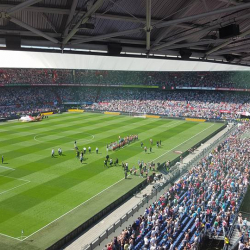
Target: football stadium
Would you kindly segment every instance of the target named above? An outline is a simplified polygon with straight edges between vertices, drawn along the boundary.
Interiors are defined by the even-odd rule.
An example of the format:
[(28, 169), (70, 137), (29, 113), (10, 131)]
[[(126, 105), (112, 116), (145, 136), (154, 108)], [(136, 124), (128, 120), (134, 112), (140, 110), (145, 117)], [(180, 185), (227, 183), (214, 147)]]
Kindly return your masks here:
[(61, 0), (0, 0), (0, 222), (0, 250), (55, 250), (60, 249), (73, 250), (250, 250), (250, 193), (249, 189), (250, 157), (250, 71), (249, 16), (250, 2), (245, 0)]

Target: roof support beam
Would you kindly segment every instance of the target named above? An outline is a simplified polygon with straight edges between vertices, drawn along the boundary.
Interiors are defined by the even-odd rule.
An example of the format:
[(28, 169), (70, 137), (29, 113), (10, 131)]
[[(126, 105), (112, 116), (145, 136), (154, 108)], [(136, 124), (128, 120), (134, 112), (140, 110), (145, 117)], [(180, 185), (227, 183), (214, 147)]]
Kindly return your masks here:
[(79, 44), (88, 42), (93, 41), (103, 40), (108, 38), (117, 37), (129, 34), (136, 33), (141, 32), (139, 31), (145, 30), (142, 28), (136, 28), (138, 29), (129, 30), (118, 32), (116, 32), (108, 34), (96, 36), (91, 37), (77, 40), (71, 42), (71, 44)]
[(66, 27), (64, 31), (63, 36), (64, 37), (68, 35), (68, 32), (70, 27), (70, 23), (71, 23), (76, 9), (78, 2), (78, 0), (73, 0), (71, 7), (70, 14), (69, 12), (68, 18), (66, 23)]
[(249, 50), (250, 50), (250, 45), (248, 44), (242, 44), (244, 45), (237, 46), (237, 45), (233, 47), (222, 50), (220, 50), (216, 52), (213, 53), (213, 55), (219, 55), (226, 54), (231, 52), (233, 53), (239, 51), (244, 51), (242, 52)]
[[(227, 12), (230, 12), (242, 9), (250, 8), (250, 3), (246, 3), (248, 4), (244, 4), (237, 6), (215, 10), (196, 15), (186, 17), (168, 21), (160, 23), (153, 25), (155, 28), (159, 28), (174, 25), (188, 21), (190, 21), (210, 16)], [(155, 47), (154, 50), (158, 50), (164, 47), (169, 46), (176, 43), (184, 40), (198, 34), (213, 30), (216, 28), (220, 27), (221, 26), (219, 24), (206, 28), (199, 31), (169, 42), (159, 46)], [(94, 41), (104, 39), (121, 35), (130, 34), (134, 33), (140, 30), (140, 28), (136, 29), (133, 29), (121, 32), (117, 32), (105, 35), (97, 36), (92, 38), (92, 40), (85, 40), (85, 39), (74, 42), (71, 44), (77, 44), (85, 42)], [(243, 16), (239, 17), (243, 19)]]
[(151, 0), (147, 0), (146, 3), (146, 50), (149, 51), (150, 49), (150, 44), (151, 40), (150, 42), (151, 25)]
[[(208, 31), (214, 30), (220, 27), (222, 25), (220, 24), (215, 24), (215, 25), (208, 27), (193, 33), (187, 35), (176, 39), (165, 43), (160, 45), (153, 48), (153, 50), (158, 50), (168, 46), (172, 45), (176, 43), (187, 39), (192, 37), (192, 36), (201, 34), (205, 32), (210, 32)], [(235, 17), (235, 21), (237, 21), (243, 19), (248, 18), (250, 14), (248, 12), (247, 14), (240, 16), (236, 18)]]
[(231, 12), (243, 9), (244, 10), (248, 8), (250, 8), (250, 3), (245, 3), (243, 4), (231, 7), (226, 8), (222, 8), (207, 12), (200, 14), (189, 16), (186, 17), (173, 20), (162, 22), (153, 26), (156, 28), (166, 27), (168, 26), (175, 25), (180, 23), (187, 22), (195, 20), (200, 19), (211, 16), (228, 12)]
[(44, 13), (42, 13), (42, 16), (53, 30), (56, 34), (57, 33), (56, 28), (56, 26), (50, 21), (52, 20), (49, 20), (48, 16)]
[[(163, 40), (167, 35), (168, 34), (173, 31), (175, 27), (173, 26), (171, 27), (165, 27), (158, 36), (157, 36), (153, 45), (159, 44), (159, 42)], [(177, 18), (181, 18), (179, 17), (184, 16), (188, 14), (192, 9), (197, 2), (197, 0), (193, 1), (193, 4), (189, 5), (189, 7), (186, 7), (185, 11), (180, 13), (178, 13), (173, 16), (172, 15), (172, 20)], [(189, 27), (192, 28), (192, 26)]]
[[(229, 40), (224, 43), (206, 52), (206, 55), (209, 55), (215, 52), (228, 45), (236, 41), (231, 38)], [(239, 35), (238, 38), (243, 37), (249, 34), (250, 34), (250, 30), (248, 30), (244, 32)]]
[(229, 3), (227, 4), (239, 5), (243, 3), (238, 2), (235, 0), (219, 0), (220, 2)]
[(216, 28), (220, 27), (220, 25), (218, 24), (205, 29), (197, 31), (181, 37), (165, 43), (161, 45), (157, 46), (152, 49), (154, 51), (159, 50), (165, 47), (167, 47), (182, 41), (190, 38), (197, 35), (208, 32)]
[(249, 53), (247, 54), (246, 54), (241, 57), (240, 58), (239, 62), (243, 61), (248, 58), (250, 58), (250, 53)]
[(168, 47), (168, 49), (175, 49), (186, 48), (190, 48), (196, 46), (203, 45), (216, 44), (221, 43), (225, 40), (221, 39), (216, 39), (218, 40), (205, 40), (196, 42), (186, 43), (178, 44), (171, 46)]
[(77, 32), (80, 25), (86, 23), (88, 21), (92, 14), (94, 14), (103, 3), (104, 0), (97, 0), (92, 7), (88, 10), (86, 14), (83, 15), (83, 16), (78, 22), (68, 35), (64, 38), (62, 43), (63, 45), (67, 44), (67, 43), (75, 34)]
[(34, 33), (40, 36), (45, 38), (50, 41), (57, 44), (58, 43), (60, 42), (56, 39), (50, 36), (39, 30), (34, 28), (27, 24), (13, 17), (12, 16), (9, 20), (13, 23), (14, 23)]
[[(31, 40), (33, 36), (34, 37), (38, 37), (39, 35), (29, 31), (23, 31), (15, 30), (7, 31), (9, 30), (0, 29), (0, 35), (8, 35), (6, 34), (15, 35), (15, 34), (18, 35), (30, 37)], [(110, 38), (109, 40), (110, 42), (114, 42), (126, 44), (134, 44), (146, 46), (146, 41), (144, 40), (136, 40), (128, 39), (114, 38)], [(60, 38), (62, 34), (60, 33), (42, 32), (51, 37), (57, 38)], [(75, 35), (73, 39), (83, 39), (90, 38), (89, 36), (79, 35)]]
[[(136, 17), (136, 18), (129, 16), (124, 16), (113, 14), (107, 14), (99, 13), (95, 12), (95, 17), (100, 19), (115, 20), (119, 20), (127, 22), (138, 23), (145, 23), (145, 19), (140, 17)], [(25, 9), (25, 11), (28, 11), (38, 13), (47, 13), (63, 15), (69, 15), (71, 10), (67, 9), (56, 8), (46, 7), (42, 7), (30, 6)], [(181, 24), (174, 25), (176, 26), (187, 29), (193, 28), (195, 26), (187, 23), (183, 23)], [(6, 4), (1, 4), (0, 2), (0, 9), (7, 9), (12, 7), (16, 5)], [(155, 24), (160, 22), (162, 20), (152, 19), (150, 24)], [(79, 15), (83, 15), (87, 13), (84, 11), (75, 10), (77, 11)], [(196, 27), (201, 29), (204, 27), (201, 25), (196, 25)]]
[(11, 8), (6, 11), (8, 14), (12, 14), (18, 11), (22, 11), (20, 10), (27, 8), (29, 6), (41, 1), (42, 0), (26, 0), (26, 1), (14, 6), (14, 7)]

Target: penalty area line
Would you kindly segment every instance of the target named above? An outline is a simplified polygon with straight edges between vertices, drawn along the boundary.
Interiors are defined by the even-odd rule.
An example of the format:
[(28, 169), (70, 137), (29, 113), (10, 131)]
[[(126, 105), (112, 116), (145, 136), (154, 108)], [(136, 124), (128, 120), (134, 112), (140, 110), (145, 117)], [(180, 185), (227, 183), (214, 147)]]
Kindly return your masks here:
[(0, 168), (3, 168), (8, 169), (14, 171), (16, 169), (8, 167), (1, 165), (0, 164)]
[(30, 181), (25, 179), (12, 177), (4, 175), (0, 175), (1, 176), (8, 178), (19, 180), (27, 182), (31, 182)]
[(26, 182), (17, 186), (14, 187), (10, 189), (8, 189), (2, 192), (0, 192), (0, 195), (8, 192), (22, 186), (27, 184), (31, 182), (29, 181), (27, 182)]
[(10, 236), (6, 234), (0, 233), (0, 235), (5, 236), (3, 237), (7, 237), (18, 241), (24, 241), (20, 239), (19, 238), (21, 237), (16, 237), (18, 238)]
[(4, 175), (0, 175), (1, 176), (7, 178), (18, 180), (25, 182), (26, 183), (23, 183), (14, 187), (1, 192), (0, 191), (0, 195), (8, 192), (22, 186), (27, 184), (31, 182), (31, 181), (20, 178), (11, 177)]

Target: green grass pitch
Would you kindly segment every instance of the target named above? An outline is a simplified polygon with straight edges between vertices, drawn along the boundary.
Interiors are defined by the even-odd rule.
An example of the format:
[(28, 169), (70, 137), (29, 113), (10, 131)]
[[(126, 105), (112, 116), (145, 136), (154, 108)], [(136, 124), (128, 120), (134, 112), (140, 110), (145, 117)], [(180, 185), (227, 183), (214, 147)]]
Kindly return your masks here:
[[(138, 160), (151, 161), (171, 160), (178, 156), (174, 151), (177, 150), (182, 151), (186, 150), (223, 125), (223, 124), (188, 122), (179, 120), (155, 119), (146, 119), (124, 116), (114, 116), (90, 113), (67, 113), (59, 115), (51, 116), (47, 119), (36, 123), (9, 122), (0, 124), (0, 156), (4, 155), (4, 164), (0, 164), (0, 249), (44, 249), (75, 228), (130, 189), (142, 181), (137, 175), (125, 180), (121, 166), (106, 168), (103, 163), (104, 159), (107, 154), (106, 149), (107, 143), (117, 140), (119, 136), (123, 137), (132, 134), (138, 134), (140, 140), (114, 152), (108, 152), (113, 159), (119, 158), (119, 164), (123, 161), (129, 163), (129, 169), (137, 165)], [(80, 149), (91, 146), (92, 154), (87, 153), (83, 164), (76, 158), (74, 147), (75, 139)], [(152, 153), (145, 153), (140, 146), (141, 140), (148, 148), (150, 137), (154, 142)], [(63, 151), (63, 156), (57, 156), (57, 150), (60, 146)], [(162, 140), (162, 146), (158, 149), (155, 144), (157, 140)], [(51, 154), (52, 147), (56, 150), (56, 157), (52, 159)], [(95, 147), (99, 147), (99, 154), (95, 153)], [(23, 238), (20, 237), (23, 229)]]

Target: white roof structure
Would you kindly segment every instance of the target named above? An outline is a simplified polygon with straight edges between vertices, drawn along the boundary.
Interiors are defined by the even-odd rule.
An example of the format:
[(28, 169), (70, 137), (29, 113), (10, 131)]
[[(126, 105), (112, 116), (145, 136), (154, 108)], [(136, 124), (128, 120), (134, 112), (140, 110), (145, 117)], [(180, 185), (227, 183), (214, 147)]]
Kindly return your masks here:
[(113, 70), (136, 71), (249, 71), (249, 67), (230, 64), (202, 62), (200, 61), (189, 61), (161, 59), (126, 57), (118, 57), (94, 55), (65, 54), (18, 51), (12, 51), (2, 50), (0, 53), (0, 68), (42, 68), (65, 69), (78, 69), (101, 70)]

